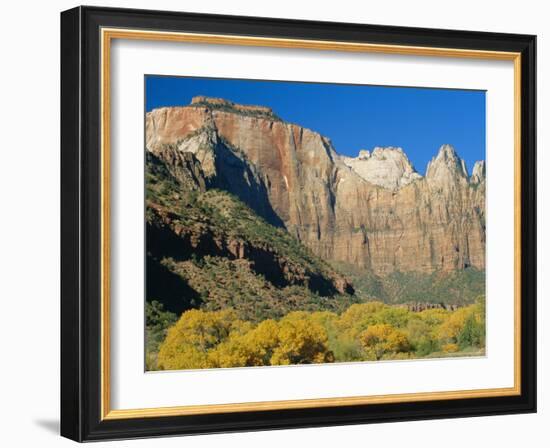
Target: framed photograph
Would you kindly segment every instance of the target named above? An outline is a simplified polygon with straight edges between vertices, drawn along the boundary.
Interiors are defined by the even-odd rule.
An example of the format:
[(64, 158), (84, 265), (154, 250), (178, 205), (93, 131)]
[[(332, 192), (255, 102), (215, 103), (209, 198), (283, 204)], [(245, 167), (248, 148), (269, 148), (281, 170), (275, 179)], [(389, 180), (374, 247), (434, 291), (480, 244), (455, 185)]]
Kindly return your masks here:
[(88, 7), (80, 7), (61, 13), (62, 326), (61, 434), (78, 441), (536, 412), (536, 345), (535, 36)]

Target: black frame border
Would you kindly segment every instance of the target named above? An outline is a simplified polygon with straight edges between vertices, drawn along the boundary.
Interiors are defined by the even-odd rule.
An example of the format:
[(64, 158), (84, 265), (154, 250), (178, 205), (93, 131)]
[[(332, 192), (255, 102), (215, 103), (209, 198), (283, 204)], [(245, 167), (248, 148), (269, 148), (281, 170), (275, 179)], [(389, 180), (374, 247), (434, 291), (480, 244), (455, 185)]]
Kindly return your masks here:
[[(94, 7), (78, 7), (61, 13), (61, 435), (77, 441), (82, 441), (308, 427), (536, 412), (536, 40), (536, 36), (525, 35), (326, 22)], [(496, 397), (331, 407), (112, 420), (101, 420), (101, 247), (101, 179), (100, 120), (101, 88), (100, 31), (102, 27), (223, 34), (298, 39), (305, 39), (512, 52), (521, 54), (521, 395)]]

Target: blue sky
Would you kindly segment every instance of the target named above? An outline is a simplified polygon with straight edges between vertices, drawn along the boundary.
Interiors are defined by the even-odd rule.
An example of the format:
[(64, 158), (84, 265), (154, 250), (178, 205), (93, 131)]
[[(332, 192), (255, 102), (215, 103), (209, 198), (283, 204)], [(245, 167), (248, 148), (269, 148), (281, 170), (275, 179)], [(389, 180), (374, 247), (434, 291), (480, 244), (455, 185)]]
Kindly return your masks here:
[(485, 159), (485, 91), (459, 90), (309, 83), (153, 76), (149, 74), (146, 79), (146, 111), (159, 107), (188, 105), (193, 96), (200, 95), (224, 98), (239, 103), (269, 106), (284, 120), (310, 128), (330, 138), (337, 152), (355, 157), (360, 149), (371, 149), (376, 146), (401, 146), (418, 171), (424, 175), (427, 164), (442, 144), (451, 144), (465, 161), (470, 173), (475, 161)]

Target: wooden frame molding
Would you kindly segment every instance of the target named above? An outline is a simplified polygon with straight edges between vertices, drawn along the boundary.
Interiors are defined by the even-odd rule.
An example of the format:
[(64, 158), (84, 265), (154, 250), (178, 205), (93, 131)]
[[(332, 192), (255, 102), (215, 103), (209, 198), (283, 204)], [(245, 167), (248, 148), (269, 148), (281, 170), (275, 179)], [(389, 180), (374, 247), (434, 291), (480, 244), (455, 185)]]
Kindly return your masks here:
[[(526, 35), (295, 20), (80, 6), (61, 13), (61, 407), (61, 435), (77, 441), (84, 441), (222, 432), (292, 428), (536, 412), (537, 372), (536, 272), (537, 268), (536, 225), (536, 36)], [(111, 253), (111, 46), (115, 40), (157, 41), (306, 50), (510, 61), (514, 68), (514, 378), (513, 387), (486, 389), (256, 402), (132, 409), (114, 409), (111, 405)]]
[[(102, 419), (146, 418), (164, 416), (192, 415), (224, 412), (242, 412), (263, 410), (300, 409), (316, 407), (341, 406), (471, 398), (521, 395), (520, 370), (521, 337), (519, 316), (521, 280), (519, 261), (521, 252), (520, 242), (521, 228), (521, 157), (521, 97), (520, 93), (521, 79), (521, 54), (516, 52), (505, 52), (429, 47), (410, 47), (406, 46), (323, 41), (263, 38), (240, 36), (145, 31), (141, 30), (103, 28), (101, 32), (102, 76), (102, 204), (102, 283), (102, 369)], [(212, 405), (201, 405), (115, 410), (110, 408), (110, 321), (109, 317), (110, 303), (110, 94), (110, 47), (114, 39), (195, 43), (221, 45), (255, 46), (333, 51), (361, 52), (421, 56), (451, 57), (514, 61), (514, 110), (515, 194), (515, 242), (515, 272), (514, 363), (514, 387), (506, 388), (399, 394), (376, 396), (363, 396), (239, 403)]]

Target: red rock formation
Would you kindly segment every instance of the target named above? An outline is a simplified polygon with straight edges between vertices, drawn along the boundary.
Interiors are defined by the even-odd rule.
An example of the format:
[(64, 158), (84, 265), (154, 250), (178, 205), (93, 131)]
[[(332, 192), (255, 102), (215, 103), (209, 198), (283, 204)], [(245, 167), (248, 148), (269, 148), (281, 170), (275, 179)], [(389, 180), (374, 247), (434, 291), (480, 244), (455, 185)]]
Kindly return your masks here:
[[(430, 272), (437, 270), (448, 271), (473, 266), (480, 269), (485, 268), (485, 190), (484, 169), (476, 169), (475, 180), (469, 179), (463, 162), (450, 145), (443, 145), (428, 167), (426, 177), (422, 177), (404, 162), (398, 162), (405, 167), (397, 180), (374, 175), (337, 154), (328, 138), (301, 126), (285, 122), (274, 115), (270, 109), (256, 106), (239, 106), (223, 100), (201, 97), (188, 106), (156, 109), (146, 115), (146, 149), (163, 158), (164, 145), (171, 144), (181, 153), (192, 152), (200, 162), (205, 175), (213, 185), (226, 189), (235, 194), (271, 222), (279, 221), (290, 232), (322, 258), (370, 268), (377, 274), (386, 274), (396, 270)], [(389, 167), (388, 175), (395, 176), (395, 167)], [(376, 167), (381, 170), (381, 161), (377, 159)]]

